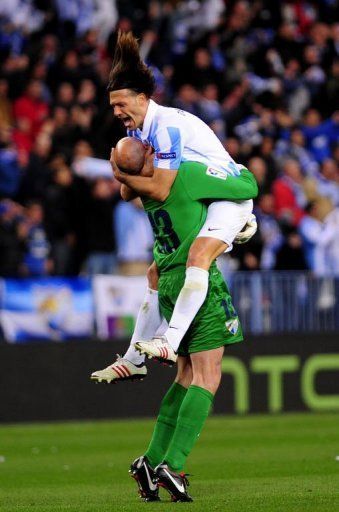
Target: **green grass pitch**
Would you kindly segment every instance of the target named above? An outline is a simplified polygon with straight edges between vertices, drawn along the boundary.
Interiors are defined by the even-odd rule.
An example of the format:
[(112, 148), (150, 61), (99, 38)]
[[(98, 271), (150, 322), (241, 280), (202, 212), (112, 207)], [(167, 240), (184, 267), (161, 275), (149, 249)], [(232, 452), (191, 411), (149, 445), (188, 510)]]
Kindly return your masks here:
[(339, 510), (339, 446), (339, 414), (305, 414), (272, 416), (260, 415), (240, 418), (232, 417), (213, 417), (208, 420), (206, 427), (189, 460), (187, 470), (192, 474), (190, 490), (195, 503), (187, 504), (170, 503), (168, 495), (162, 490), (162, 503), (143, 503), (137, 498), (136, 485), (127, 472), (130, 462), (144, 451), (151, 433), (153, 422), (148, 420), (81, 422), (4, 426), (0, 427), (0, 511), (5, 512), (19, 511), (26, 512), (91, 512), (168, 511), (186, 508), (191, 511), (260, 512), (264, 511), (295, 512), (299, 511), (332, 512)]

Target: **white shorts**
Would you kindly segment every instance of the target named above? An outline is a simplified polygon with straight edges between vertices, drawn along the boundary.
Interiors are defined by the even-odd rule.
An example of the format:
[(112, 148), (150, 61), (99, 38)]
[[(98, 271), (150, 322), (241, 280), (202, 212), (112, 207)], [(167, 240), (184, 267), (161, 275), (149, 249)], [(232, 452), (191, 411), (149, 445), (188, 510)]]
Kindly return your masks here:
[(219, 201), (211, 203), (208, 208), (207, 218), (197, 237), (208, 237), (217, 239), (222, 241), (228, 245), (226, 252), (228, 252), (232, 249), (232, 245), (235, 238), (245, 225), (253, 209), (253, 200), (246, 200), (241, 202), (223, 201)]

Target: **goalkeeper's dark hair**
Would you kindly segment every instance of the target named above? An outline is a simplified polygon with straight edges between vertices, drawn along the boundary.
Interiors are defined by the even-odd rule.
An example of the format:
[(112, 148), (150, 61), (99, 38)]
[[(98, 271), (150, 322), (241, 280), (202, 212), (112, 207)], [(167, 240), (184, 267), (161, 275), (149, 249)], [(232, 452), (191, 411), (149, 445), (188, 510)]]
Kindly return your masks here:
[(149, 99), (155, 91), (155, 81), (152, 72), (140, 58), (138, 41), (131, 32), (124, 33), (119, 31), (111, 70), (109, 77), (109, 82), (107, 88), (109, 92), (124, 89), (130, 89), (138, 93), (144, 93)]

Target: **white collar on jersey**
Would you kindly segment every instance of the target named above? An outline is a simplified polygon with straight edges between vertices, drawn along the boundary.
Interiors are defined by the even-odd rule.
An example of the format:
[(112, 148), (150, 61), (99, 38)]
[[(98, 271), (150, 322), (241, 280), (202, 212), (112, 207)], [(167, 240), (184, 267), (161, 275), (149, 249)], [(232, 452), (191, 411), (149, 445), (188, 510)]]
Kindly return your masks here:
[(151, 99), (150, 99), (143, 125), (143, 127), (141, 131), (141, 134), (142, 140), (147, 140), (150, 130), (151, 125), (158, 107), (158, 104)]

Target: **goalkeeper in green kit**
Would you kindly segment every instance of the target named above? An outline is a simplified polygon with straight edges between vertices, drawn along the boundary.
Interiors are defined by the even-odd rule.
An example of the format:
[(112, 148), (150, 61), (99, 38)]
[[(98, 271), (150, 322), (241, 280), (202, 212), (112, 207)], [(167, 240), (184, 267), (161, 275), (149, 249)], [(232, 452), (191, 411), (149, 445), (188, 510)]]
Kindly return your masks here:
[[(141, 496), (147, 501), (158, 501), (158, 486), (164, 487), (170, 494), (173, 501), (193, 501), (187, 491), (188, 481), (183, 471), (186, 459), (199, 436), (210, 410), (221, 379), (221, 363), (225, 345), (236, 343), (243, 339), (241, 326), (228, 289), (214, 261), (210, 268), (207, 297), (178, 348), (177, 374), (174, 382), (163, 398), (151, 441), (144, 455), (135, 460), (131, 466), (130, 472), (138, 484)], [(202, 163), (184, 162), (180, 167), (167, 199), (162, 203), (143, 197), (144, 208), (148, 214), (155, 236), (154, 256), (159, 272), (159, 302), (161, 314), (168, 322), (185, 279), (186, 263), (189, 249), (205, 221), (209, 202), (220, 200), (243, 201), (257, 196), (257, 187), (254, 177), (247, 169), (243, 169), (238, 177), (229, 176), (225, 179), (210, 172), (209, 168)], [(120, 141), (121, 156), (116, 153), (114, 157), (117, 165), (126, 172), (135, 173), (137, 165), (133, 166), (133, 159), (145, 154), (145, 149), (141, 142), (131, 137)], [(152, 157), (147, 150), (145, 164), (141, 173), (152, 172)], [(124, 162), (124, 151), (128, 158), (128, 163)], [(142, 344), (136, 346), (142, 353)]]

